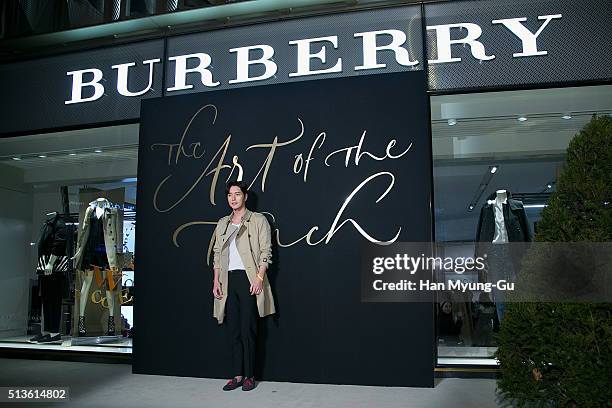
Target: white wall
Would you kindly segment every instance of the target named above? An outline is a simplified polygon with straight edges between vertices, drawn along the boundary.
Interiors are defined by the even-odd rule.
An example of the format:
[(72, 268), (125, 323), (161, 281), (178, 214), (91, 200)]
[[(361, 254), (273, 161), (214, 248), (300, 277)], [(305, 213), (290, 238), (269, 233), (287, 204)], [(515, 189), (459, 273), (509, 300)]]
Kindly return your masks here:
[(23, 172), (16, 168), (0, 165), (0, 338), (26, 334), (29, 302), (29, 280), (33, 273), (31, 262), (35, 247), (31, 246), (32, 228), (32, 197), (31, 188), (23, 183)]

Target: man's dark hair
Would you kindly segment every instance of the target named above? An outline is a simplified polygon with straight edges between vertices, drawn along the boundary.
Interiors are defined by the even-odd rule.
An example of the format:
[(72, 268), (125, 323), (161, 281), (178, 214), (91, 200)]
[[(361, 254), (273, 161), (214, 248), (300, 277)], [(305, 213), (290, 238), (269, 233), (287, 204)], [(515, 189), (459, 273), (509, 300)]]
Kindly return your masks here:
[(226, 184), (225, 195), (229, 194), (230, 188), (234, 186), (240, 187), (239, 188), (245, 196), (248, 192), (246, 184), (241, 181), (231, 181)]

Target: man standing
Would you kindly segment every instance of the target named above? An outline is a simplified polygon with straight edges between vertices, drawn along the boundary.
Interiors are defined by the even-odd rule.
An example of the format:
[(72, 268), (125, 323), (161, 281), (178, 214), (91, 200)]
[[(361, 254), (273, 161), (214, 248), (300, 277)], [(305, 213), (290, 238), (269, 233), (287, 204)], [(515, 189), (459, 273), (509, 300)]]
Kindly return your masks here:
[(226, 317), (227, 322), (232, 361), (233, 378), (226, 383), (222, 390), (229, 391), (241, 386), (243, 391), (255, 389), (254, 372), (255, 352), (258, 316), (262, 317), (275, 313), (274, 301), (266, 272), (271, 261), (271, 228), (265, 216), (259, 213), (248, 210), (245, 205), (248, 195), (246, 186), (241, 182), (229, 182), (226, 189), (227, 200), (232, 212), (218, 221), (215, 229), (213, 294), (215, 298), (213, 315), (221, 325)]

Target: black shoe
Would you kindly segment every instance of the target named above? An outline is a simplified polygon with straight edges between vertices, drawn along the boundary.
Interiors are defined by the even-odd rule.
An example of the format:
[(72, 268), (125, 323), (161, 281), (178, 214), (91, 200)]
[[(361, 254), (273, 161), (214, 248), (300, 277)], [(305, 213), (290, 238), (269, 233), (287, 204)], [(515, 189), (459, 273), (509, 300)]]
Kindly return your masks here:
[(51, 337), (49, 334), (46, 334), (40, 341), (39, 339), (39, 343), (45, 343), (50, 342), (61, 341), (61, 335), (59, 334), (56, 335)]
[(31, 342), (37, 342), (44, 338), (46, 336), (41, 333), (41, 334), (38, 335), (34, 337), (29, 340)]
[(226, 391), (230, 391), (235, 389), (243, 385), (244, 379), (244, 377), (242, 377), (240, 381), (236, 380), (236, 378), (233, 378), (226, 383), (223, 387), (223, 390)]
[(42, 336), (36, 341), (39, 343), (49, 342), (51, 338), (50, 334), (46, 334)]
[(245, 391), (249, 391), (255, 388), (255, 384), (254, 377), (247, 377), (249, 378), (244, 378), (243, 381), (242, 390)]

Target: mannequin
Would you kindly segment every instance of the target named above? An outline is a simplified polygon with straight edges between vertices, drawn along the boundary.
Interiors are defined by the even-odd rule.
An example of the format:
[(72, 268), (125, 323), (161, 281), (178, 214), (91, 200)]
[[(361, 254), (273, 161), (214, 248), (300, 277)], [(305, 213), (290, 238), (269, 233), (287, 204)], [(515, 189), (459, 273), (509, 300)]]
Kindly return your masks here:
[[(511, 242), (528, 242), (532, 240), (529, 225), (522, 202), (511, 198), (511, 192), (505, 189), (499, 189), (487, 199), (486, 204), (482, 207), (478, 224), (476, 241), (493, 244), (488, 246), (477, 245), (477, 256), (482, 256), (483, 247), (486, 247), (488, 268), (487, 267), (488, 282), (495, 282), (501, 279), (514, 282), (516, 278), (516, 271), (512, 249), (507, 244)], [(493, 299), (496, 305), (498, 317), (501, 323), (505, 312), (504, 295), (503, 291), (493, 289)]]
[(77, 270), (81, 271), (82, 283), (79, 306), (78, 329), (79, 336), (86, 336), (85, 321), (85, 314), (92, 282), (94, 278), (105, 294), (107, 303), (102, 306), (109, 309), (107, 335), (115, 335), (114, 309), (117, 284), (113, 275), (117, 272), (117, 210), (111, 207), (110, 202), (104, 198), (98, 198), (91, 202), (86, 210), (82, 228), (78, 240), (77, 251), (74, 258)]
[[(477, 229), (476, 240), (478, 242), (498, 243), (511, 242), (528, 242), (532, 241), (531, 232), (522, 202), (518, 200), (513, 199), (510, 191), (506, 189), (500, 189), (488, 197), (486, 202), (481, 211)], [(496, 213), (499, 214), (496, 219)]]
[[(59, 330), (59, 325), (54, 325), (50, 321), (56, 320), (56, 316), (45, 316), (46, 309), (44, 301), (41, 304), (41, 333), (38, 335), (30, 339), (30, 342), (37, 342), (42, 343), (60, 341), (61, 337)], [(50, 255), (50, 258), (44, 269), (44, 275), (48, 280), (52, 275), (53, 267), (58, 259), (57, 255)], [(45, 330), (45, 327), (52, 326), (57, 329)], [(41, 277), (40, 281), (42, 282), (42, 279), (46, 279)], [(39, 283), (39, 287), (43, 285)]]
[(67, 242), (74, 230), (67, 216), (54, 212), (46, 215), (52, 217), (47, 219), (42, 227), (38, 243), (39, 273), (39, 295), (41, 299), (41, 334), (29, 340), (33, 342), (50, 342), (61, 341), (60, 331), (62, 295), (64, 290), (65, 280), (66, 263), (68, 252)]

